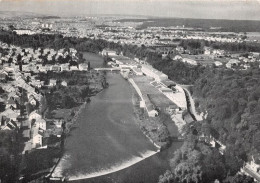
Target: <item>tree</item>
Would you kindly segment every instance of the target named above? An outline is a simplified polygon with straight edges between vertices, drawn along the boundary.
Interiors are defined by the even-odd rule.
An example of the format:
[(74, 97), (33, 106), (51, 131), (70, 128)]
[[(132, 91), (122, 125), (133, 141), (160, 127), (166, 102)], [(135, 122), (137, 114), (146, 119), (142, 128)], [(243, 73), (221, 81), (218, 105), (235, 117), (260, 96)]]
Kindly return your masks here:
[(173, 183), (174, 181), (174, 177), (171, 171), (169, 170), (168, 170), (162, 175), (160, 175), (158, 183)]
[(238, 174), (234, 176), (233, 180), (230, 181), (230, 183), (253, 183), (254, 181), (255, 180), (251, 177), (244, 175), (242, 175)]

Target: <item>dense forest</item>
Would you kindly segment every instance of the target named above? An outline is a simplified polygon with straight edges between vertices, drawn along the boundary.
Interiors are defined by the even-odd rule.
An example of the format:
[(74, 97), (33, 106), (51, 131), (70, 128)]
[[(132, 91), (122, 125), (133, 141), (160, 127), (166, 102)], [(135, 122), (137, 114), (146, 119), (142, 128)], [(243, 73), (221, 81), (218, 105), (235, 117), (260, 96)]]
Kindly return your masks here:
[(217, 180), (221, 182), (228, 183), (252, 183), (254, 182), (253, 178), (236, 174), (240, 169), (241, 164), (242, 166), (242, 161), (239, 161), (236, 157), (229, 153), (221, 155), (217, 149), (211, 147), (203, 142), (198, 141), (197, 135), (192, 134), (194, 133), (189, 133), (182, 147), (176, 151), (175, 150), (174, 156), (170, 161), (170, 165), (171, 169), (166, 171), (164, 174), (159, 177), (159, 183), (213, 183)]
[(260, 125), (259, 121), (260, 113), (260, 73), (259, 68), (254, 68), (244, 71), (233, 70), (213, 69), (207, 69), (194, 84), (193, 93), (197, 99), (196, 106), (202, 111), (207, 111), (208, 115), (203, 123), (202, 130), (206, 133), (211, 133), (215, 138), (220, 139), (223, 143), (228, 145), (228, 149), (243, 160), (247, 160), (247, 154), (254, 151), (260, 151)]
[(239, 43), (219, 42), (216, 42), (204, 40), (181, 40), (180, 42), (180, 46), (185, 47), (183, 48), (189, 50), (193, 53), (196, 54), (200, 54), (204, 52), (204, 48), (205, 46), (210, 47), (214, 49), (220, 49), (224, 50), (228, 52), (260, 52), (260, 44), (258, 43), (254, 43), (250, 42), (250, 43), (245, 42)]
[[(253, 67), (247, 71), (211, 68), (207, 67), (196, 81), (192, 89), (193, 96), (196, 100), (196, 108), (208, 116), (202, 121), (191, 124), (187, 129), (187, 136), (181, 149), (177, 150), (174, 155), (174, 158), (170, 160), (171, 169), (161, 176), (159, 182), (212, 182), (216, 179), (222, 182), (231, 183), (248, 183), (253, 182), (253, 179), (246, 176), (236, 175), (245, 162), (250, 161), (252, 155), (260, 152), (260, 125), (259, 121), (260, 113), (260, 89), (259, 85), (260, 77), (260, 71), (258, 67)], [(207, 143), (199, 141), (199, 137), (203, 134), (207, 137), (212, 136), (227, 146), (223, 156), (217, 149), (210, 147)]]
[(15, 179), (17, 175), (18, 164), (15, 163), (18, 161), (18, 150), (19, 146), (18, 135), (15, 131), (8, 131), (0, 130), (0, 180), (4, 182), (15, 182)]

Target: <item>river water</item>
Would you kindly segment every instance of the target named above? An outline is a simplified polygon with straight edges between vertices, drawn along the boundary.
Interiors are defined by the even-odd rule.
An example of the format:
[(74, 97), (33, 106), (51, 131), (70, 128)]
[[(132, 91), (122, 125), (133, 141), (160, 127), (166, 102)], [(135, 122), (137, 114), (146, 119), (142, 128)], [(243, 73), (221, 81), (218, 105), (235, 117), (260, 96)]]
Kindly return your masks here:
[(132, 98), (135, 91), (125, 79), (124, 80), (120, 74), (119, 73), (107, 73), (107, 80), (110, 86), (97, 95), (91, 98), (91, 101), (79, 116), (78, 121), (78, 126), (72, 130), (66, 140), (64, 154), (60, 162), (54, 172), (53, 176), (64, 176), (68, 177), (70, 181), (77, 182), (127, 182), (131, 182), (135, 183), (140, 182), (157, 182), (159, 176), (169, 168), (168, 161), (173, 155), (174, 150), (180, 147), (182, 143), (173, 143), (169, 149), (159, 153), (158, 150), (141, 131), (135, 121), (135, 117), (133, 110)]

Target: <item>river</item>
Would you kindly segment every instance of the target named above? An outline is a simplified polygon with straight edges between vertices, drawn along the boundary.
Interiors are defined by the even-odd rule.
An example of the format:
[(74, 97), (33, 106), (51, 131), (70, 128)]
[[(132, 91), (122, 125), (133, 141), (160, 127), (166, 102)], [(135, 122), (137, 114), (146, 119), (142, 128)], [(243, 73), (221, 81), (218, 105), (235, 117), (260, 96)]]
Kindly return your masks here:
[(173, 155), (174, 150), (180, 147), (182, 143), (173, 143), (170, 148), (162, 152), (158, 152), (158, 150), (143, 134), (136, 123), (133, 111), (132, 98), (135, 91), (126, 80), (122, 78), (120, 74), (108, 72), (106, 76), (110, 86), (97, 95), (91, 98), (91, 101), (79, 116), (78, 121), (78, 126), (72, 130), (66, 140), (64, 154), (60, 162), (54, 172), (53, 176), (64, 176), (68, 177), (70, 181), (77, 182), (128, 182), (147, 182), (152, 183), (158, 181), (158, 177), (169, 168), (168, 161)]

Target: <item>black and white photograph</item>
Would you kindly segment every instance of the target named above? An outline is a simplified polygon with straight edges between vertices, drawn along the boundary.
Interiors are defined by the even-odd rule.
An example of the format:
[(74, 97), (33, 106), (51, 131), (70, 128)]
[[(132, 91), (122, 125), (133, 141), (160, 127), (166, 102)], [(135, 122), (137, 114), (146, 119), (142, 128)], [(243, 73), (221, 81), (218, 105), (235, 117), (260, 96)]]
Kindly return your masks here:
[(184, 183), (260, 183), (260, 0), (0, 0), (0, 183)]

